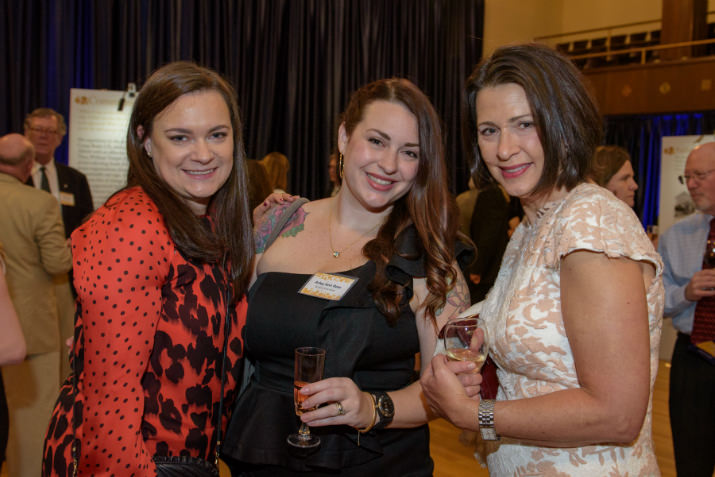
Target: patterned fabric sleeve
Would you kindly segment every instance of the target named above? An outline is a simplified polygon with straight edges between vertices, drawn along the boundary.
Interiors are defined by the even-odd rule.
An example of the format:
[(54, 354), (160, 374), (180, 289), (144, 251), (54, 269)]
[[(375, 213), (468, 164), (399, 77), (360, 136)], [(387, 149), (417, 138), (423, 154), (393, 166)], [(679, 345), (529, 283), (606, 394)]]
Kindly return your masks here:
[(662, 263), (633, 211), (628, 206), (612, 196), (606, 191), (596, 186), (582, 186), (580, 190), (569, 198), (563, 206), (563, 210), (557, 213), (551, 235), (547, 240), (545, 258), (547, 266), (558, 269), (562, 258), (573, 251), (582, 250), (601, 252), (612, 259), (624, 257), (650, 263), (656, 268), (656, 275), (662, 274)]
[(87, 224), (73, 234), (75, 281), (78, 290), (83, 321), (82, 337), (84, 353), (80, 371), (84, 377), (78, 385), (83, 404), (81, 425), (76, 435), (81, 442), (79, 475), (148, 475), (153, 469), (152, 456), (146, 449), (141, 432), (144, 398), (141, 380), (147, 366), (162, 305), (161, 288), (168, 272), (168, 259), (175, 249), (161, 217), (152, 203), (140, 193), (118, 197), (114, 203), (98, 212)]

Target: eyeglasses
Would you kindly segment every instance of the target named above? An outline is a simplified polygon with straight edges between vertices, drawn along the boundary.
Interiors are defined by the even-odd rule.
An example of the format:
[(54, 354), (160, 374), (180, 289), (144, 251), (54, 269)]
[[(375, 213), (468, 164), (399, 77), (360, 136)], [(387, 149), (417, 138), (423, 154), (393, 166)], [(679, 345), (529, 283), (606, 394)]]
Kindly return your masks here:
[(59, 133), (57, 129), (51, 129), (35, 127), (28, 127), (28, 129), (35, 133), (39, 134), (43, 134), (52, 135)]
[(700, 182), (706, 179), (708, 175), (715, 171), (715, 168), (707, 171), (695, 171), (691, 174), (689, 174), (678, 176), (679, 183), (686, 185), (690, 179), (694, 179)]

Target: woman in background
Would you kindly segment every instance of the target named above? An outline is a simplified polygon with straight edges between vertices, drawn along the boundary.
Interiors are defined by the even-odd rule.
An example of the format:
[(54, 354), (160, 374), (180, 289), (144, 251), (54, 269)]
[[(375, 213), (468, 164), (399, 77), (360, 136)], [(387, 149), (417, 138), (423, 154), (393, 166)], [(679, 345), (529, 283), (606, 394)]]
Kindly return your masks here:
[(270, 196), (273, 191), (266, 171), (261, 162), (256, 160), (246, 160), (246, 165), (248, 192), (249, 209), (253, 211), (257, 207)]
[(338, 157), (337, 153), (332, 153), (329, 157), (328, 166), (329, 185), (327, 190), (326, 197), (332, 197), (336, 196), (340, 188), (342, 183), (342, 179), (338, 173)]
[(73, 373), (62, 389), (47, 433), (42, 475), (154, 475), (170, 466), (191, 466), (195, 470), (216, 475), (215, 461), (222, 420), (235, 398), (242, 368), (242, 326), (245, 316), (244, 293), (250, 278), (253, 254), (249, 210), (247, 205), (242, 129), (233, 88), (214, 72), (190, 63), (178, 62), (161, 67), (146, 81), (134, 106), (127, 135), (127, 151), (130, 163), (126, 188), (116, 193), (72, 235), (74, 278), (78, 293), (74, 348), (72, 354)]
[(629, 155), (627, 151), (620, 146), (606, 145), (597, 147), (594, 154), (591, 177), (597, 184), (609, 190), (618, 198), (633, 208), (635, 204), (635, 193), (638, 188), (638, 186), (634, 179), (634, 173)]
[(279, 152), (271, 152), (262, 158), (260, 162), (266, 170), (273, 192), (280, 193), (285, 193), (287, 190), (289, 166), (288, 158), (283, 154)]
[[(415, 355), (432, 356), (440, 327), (469, 305), (468, 291), (456, 261), (464, 257), (465, 248), (456, 243), (457, 214), (447, 187), (440, 121), (428, 98), (412, 83), (403, 79), (388, 79), (366, 85), (352, 95), (338, 130), (338, 172), (344, 180), (337, 196), (304, 204), (293, 214), (273, 244), (266, 248), (266, 241), (284, 208), (275, 209), (257, 228), (257, 278), (251, 288), (246, 330), (247, 355), (255, 365), (255, 372), (234, 411), (223, 450), (234, 476), (341, 475), (345, 476), (392, 475), (432, 476), (433, 464), (430, 454), (427, 422), (432, 416), (424, 405), (415, 369)], [(302, 346), (316, 346), (326, 349), (324, 380), (303, 386), (304, 408), (319, 407), (300, 416), (320, 438), (321, 444), (313, 454), (292, 450), (285, 439), (300, 427), (293, 403), (294, 348)], [(319, 278), (341, 289), (329, 299), (313, 294), (303, 285), (320, 273)], [(467, 384), (478, 384), (479, 375), (462, 376)], [(457, 373), (469, 369), (469, 364), (453, 362)], [(479, 387), (467, 386), (475, 394)]]
[(484, 320), (490, 355), (498, 365), (499, 387), (497, 400), (474, 401), (465, 394), (443, 356), (436, 356), (421, 378), (425, 395), (432, 407), (462, 429), (480, 430), (484, 440), (501, 440), (487, 459), (491, 476), (540, 475), (659, 475), (651, 432), (651, 397), (657, 371), (663, 304), (662, 264), (632, 209), (603, 189), (589, 182), (590, 162), (601, 137), (601, 119), (579, 73), (568, 59), (542, 45), (503, 46), (480, 64), (466, 83), (466, 129), (475, 159), (476, 177), (483, 182), (497, 182), (522, 202), (526, 217), (510, 239), (496, 283), (484, 301), (467, 312), (479, 312)]

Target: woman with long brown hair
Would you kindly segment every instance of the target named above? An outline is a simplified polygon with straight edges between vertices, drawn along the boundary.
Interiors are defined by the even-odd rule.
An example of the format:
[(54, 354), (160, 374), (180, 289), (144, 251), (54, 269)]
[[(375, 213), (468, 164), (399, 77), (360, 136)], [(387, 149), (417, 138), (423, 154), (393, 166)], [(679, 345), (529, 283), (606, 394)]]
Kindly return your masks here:
[[(278, 208), (257, 226), (257, 277), (251, 289), (246, 331), (247, 354), (256, 369), (233, 414), (223, 451), (234, 475), (352, 475), (397, 475), (432, 476), (433, 465), (429, 452), (428, 409), (424, 406), (415, 369), (415, 355), (432, 356), (437, 340), (437, 329), (469, 305), (468, 290), (457, 263), (467, 249), (457, 242), (456, 210), (448, 190), (439, 117), (425, 95), (412, 83), (403, 79), (387, 79), (368, 84), (354, 93), (342, 117), (337, 136), (342, 187), (335, 197), (306, 203), (293, 214), (273, 244), (266, 243), (284, 209)], [(295, 414), (293, 378), (294, 349), (304, 345), (325, 348), (325, 379), (302, 387), (303, 409), (318, 408), (300, 416), (321, 439), (320, 447), (310, 455), (291, 451), (285, 437), (296, 432), (299, 422)], [(314, 294), (306, 283), (314, 283), (316, 276), (336, 293)], [(456, 372), (466, 370), (470, 365), (454, 362)], [(468, 375), (464, 383), (477, 384), (473, 375)]]
[(215, 72), (187, 62), (169, 64), (154, 72), (142, 88), (133, 109), (127, 135), (127, 151), (130, 161), (127, 187), (113, 195), (89, 220), (72, 234), (74, 280), (78, 295), (72, 364), (73, 372), (63, 387), (47, 432), (42, 475), (152, 475), (171, 466), (189, 467), (202, 475), (218, 475), (215, 461), (226, 409), (232, 407), (242, 367), (242, 327), (245, 317), (245, 291), (250, 278), (253, 255), (250, 217), (247, 202), (242, 130), (233, 88)]

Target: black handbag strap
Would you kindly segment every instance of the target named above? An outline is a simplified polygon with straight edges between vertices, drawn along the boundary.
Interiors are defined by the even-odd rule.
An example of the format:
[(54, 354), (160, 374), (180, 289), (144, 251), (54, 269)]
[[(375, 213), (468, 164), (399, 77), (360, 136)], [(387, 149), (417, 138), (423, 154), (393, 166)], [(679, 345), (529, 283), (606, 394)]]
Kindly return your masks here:
[(231, 325), (230, 318), (231, 294), (231, 282), (228, 283), (226, 302), (226, 311), (224, 337), (221, 378), (221, 382), (218, 413), (216, 421), (216, 434), (215, 457), (214, 464), (218, 467), (219, 459), (220, 447), (222, 443), (221, 437), (222, 431), (222, 422), (225, 384), (226, 374), (226, 367), (227, 351)]

